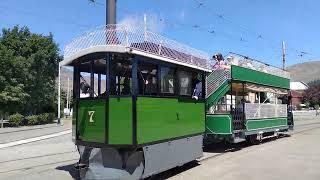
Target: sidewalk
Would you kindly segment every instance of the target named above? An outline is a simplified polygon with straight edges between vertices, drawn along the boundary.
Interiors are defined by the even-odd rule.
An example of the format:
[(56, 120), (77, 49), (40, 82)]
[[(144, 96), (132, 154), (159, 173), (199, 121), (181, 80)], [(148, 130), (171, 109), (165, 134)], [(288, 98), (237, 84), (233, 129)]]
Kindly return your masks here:
[(57, 133), (68, 130), (71, 130), (72, 125), (72, 121), (68, 119), (69, 120), (62, 120), (62, 125), (57, 125), (56, 123), (52, 124), (41, 125), (31, 126), (14, 127), (2, 128), (0, 130), (0, 144), (8, 143), (10, 142), (22, 140), (41, 136)]

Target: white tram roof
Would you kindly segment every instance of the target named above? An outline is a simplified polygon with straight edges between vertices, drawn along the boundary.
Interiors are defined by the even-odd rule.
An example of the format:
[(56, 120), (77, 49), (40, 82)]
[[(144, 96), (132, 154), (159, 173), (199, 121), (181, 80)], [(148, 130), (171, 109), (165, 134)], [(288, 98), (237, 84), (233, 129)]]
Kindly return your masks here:
[(162, 36), (148, 31), (145, 32), (142, 27), (131, 27), (124, 25), (106, 25), (87, 32), (71, 41), (64, 49), (64, 60), (59, 63), (60, 66), (70, 65), (74, 60), (82, 56), (93, 53), (102, 52), (129, 53), (163, 61), (209, 72), (211, 72), (209, 57), (206, 53)]

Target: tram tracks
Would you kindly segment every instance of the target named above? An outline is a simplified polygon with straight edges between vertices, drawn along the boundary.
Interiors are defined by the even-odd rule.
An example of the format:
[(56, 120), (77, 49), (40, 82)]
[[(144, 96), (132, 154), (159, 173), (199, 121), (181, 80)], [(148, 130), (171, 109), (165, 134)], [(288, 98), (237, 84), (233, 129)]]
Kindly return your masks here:
[[(4, 161), (0, 161), (0, 166), (5, 168), (6, 167), (8, 169), (1, 171), (0, 169), (0, 174), (4, 174), (13, 172), (17, 171), (24, 172), (22, 171), (27, 171), (41, 167), (51, 165), (59, 164), (69, 162), (73, 163), (78, 160), (78, 157), (74, 157), (77, 151), (73, 150), (74, 151), (69, 151), (54, 153), (36, 156), (33, 156), (15, 159), (8, 160)], [(52, 169), (52, 167), (51, 168), (47, 168), (44, 170), (48, 170)], [(24, 164), (29, 164), (31, 165), (24, 166)], [(13, 167), (17, 167), (14, 165), (16, 165), (19, 167), (15, 168)], [(37, 163), (32, 163), (32, 162), (36, 162)]]
[[(219, 146), (218, 149), (212, 148), (213, 149), (214, 149), (219, 152), (212, 155), (207, 155), (207, 157), (202, 158), (197, 161), (202, 162), (219, 156), (224, 155), (230, 152), (236, 151), (238, 149), (247, 148), (251, 146), (244, 143), (240, 143), (238, 144), (233, 144), (229, 145), (232, 147), (222, 146), (226, 148), (224, 149), (219, 149)], [(295, 125), (295, 130), (279, 137), (280, 139), (285, 137), (289, 137), (293, 135), (299, 134), (312, 130), (320, 128), (320, 122), (315, 122), (311, 123), (307, 123), (299, 124)], [(266, 143), (273, 140), (273, 139), (269, 140), (266, 140), (265, 143)], [(204, 153), (208, 153), (209, 154), (213, 152), (204, 151)], [(313, 127), (308, 127), (308, 126), (312, 126)], [(308, 128), (303, 128), (306, 127)], [(316, 126), (317, 125), (319, 126)]]
[[(241, 150), (246, 150), (242, 153), (246, 153), (257, 150), (256, 147), (261, 147), (260, 145), (256, 146), (248, 145), (244, 142), (242, 143), (225, 145), (225, 144), (215, 145), (206, 149), (206, 146), (204, 149), (204, 157), (195, 161), (173, 169), (167, 171), (154, 176), (150, 178), (148, 178), (149, 180), (158, 179), (167, 179), (188, 170), (200, 165), (200, 164), (204, 163), (209, 160), (216, 158), (223, 157), (227, 155), (230, 155), (230, 153), (235, 152)], [(283, 136), (278, 139), (279, 140), (284, 140), (288, 139), (284, 137), (286, 137), (290, 138), (292, 136), (296, 135), (316, 129), (320, 129), (320, 119), (319, 122), (315, 122), (305, 123), (295, 125), (295, 130), (290, 133), (288, 133), (288, 136)], [(265, 140), (262, 144), (268, 143), (274, 141), (274, 139), (269, 139), (271, 140)]]
[[(79, 159), (71, 156), (77, 151), (73, 151), (69, 151), (53, 153), (49, 154), (32, 156), (28, 157), (3, 161), (0, 161), (0, 167), (8, 163), (24, 163), (24, 161), (34, 161), (32, 160), (38, 161), (38, 160), (50, 158), (51, 161), (43, 161), (43, 163), (38, 163), (38, 164), (19, 167), (15, 168), (11, 168), (0, 172), (0, 174), (9, 175), (17, 172), (21, 174), (35, 174), (50, 171), (56, 169), (61, 170), (57, 167), (61, 167), (58, 165), (63, 165), (67, 164), (70, 166)], [(244, 143), (240, 144), (234, 145), (233, 146), (225, 148), (223, 151), (220, 149), (213, 155), (197, 161), (199, 162), (195, 162), (189, 163), (181, 167), (176, 168), (172, 170), (167, 171), (159, 175), (155, 175), (152, 179), (162, 177), (169, 178), (201, 164), (198, 163), (204, 163), (207, 160), (219, 157), (241, 149), (246, 149), (246, 151), (253, 151), (255, 150), (254, 146), (249, 146)], [(299, 134), (316, 129), (320, 128), (320, 122), (312, 122), (308, 123), (299, 124), (295, 125), (295, 130), (288, 135), (294, 135)], [(279, 140), (284, 140), (287, 138), (281, 138)], [(57, 158), (63, 156), (67, 158)], [(208, 151), (204, 153), (212, 153)], [(264, 142), (268, 144), (268, 141)]]
[(55, 156), (66, 154), (76, 153), (78, 151), (74, 150), (76, 151), (70, 151), (58, 153), (47, 154), (45, 155), (34, 156), (21, 158), (9, 160), (4, 161), (0, 161), (0, 164), (19, 161), (26, 160), (28, 160), (33, 159), (46, 157)]

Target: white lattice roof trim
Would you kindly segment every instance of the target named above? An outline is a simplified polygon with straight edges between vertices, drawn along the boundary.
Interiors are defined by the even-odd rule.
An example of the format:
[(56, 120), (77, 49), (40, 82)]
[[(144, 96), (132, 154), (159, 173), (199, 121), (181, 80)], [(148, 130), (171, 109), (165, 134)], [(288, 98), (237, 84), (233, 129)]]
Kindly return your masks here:
[(128, 52), (145, 56), (154, 58), (172, 63), (183, 65), (207, 71), (210, 71), (209, 55), (206, 53), (160, 35), (149, 31), (144, 31), (144, 28), (124, 25), (109, 25), (98, 27), (83, 34), (75, 38), (68, 44), (66, 46), (64, 50), (64, 61), (62, 65), (69, 64), (65, 61), (71, 62), (70, 61), (89, 53), (105, 51), (116, 52)]

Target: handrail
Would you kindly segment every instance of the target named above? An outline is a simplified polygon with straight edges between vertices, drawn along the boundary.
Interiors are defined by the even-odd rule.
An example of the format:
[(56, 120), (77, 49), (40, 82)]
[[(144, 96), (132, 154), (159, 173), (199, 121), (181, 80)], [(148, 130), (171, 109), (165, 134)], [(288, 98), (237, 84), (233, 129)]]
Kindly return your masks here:
[(249, 103), (245, 103), (245, 111), (246, 119), (255, 119), (270, 118), (283, 117), (287, 117), (287, 105), (285, 104), (267, 104)]
[(250, 57), (235, 53), (231, 52), (230, 51), (230, 56), (227, 58), (232, 62), (228, 62), (232, 65), (243, 67), (255, 70), (266, 73), (281, 77), (288, 79), (290, 79), (290, 73), (287, 71), (271, 65), (255, 59), (250, 58)]
[(231, 76), (230, 70), (221, 68), (217, 68), (219, 69), (214, 70), (210, 75), (206, 77), (206, 85), (205, 83), (206, 91), (206, 98), (210, 97), (218, 88), (228, 80), (232, 77)]
[(200, 67), (206, 69), (210, 69), (209, 57), (206, 53), (162, 36), (158, 34), (149, 31), (145, 31), (143, 27), (135, 26), (135, 27), (122, 24), (118, 25), (110, 24), (112, 25), (102, 26), (87, 32), (80, 36), (74, 39), (65, 47), (64, 52), (64, 57), (67, 58), (72, 56), (78, 52), (82, 50), (97, 46), (105, 46), (122, 47), (143, 52), (146, 53), (170, 59), (170, 60), (188, 64), (193, 66)]

